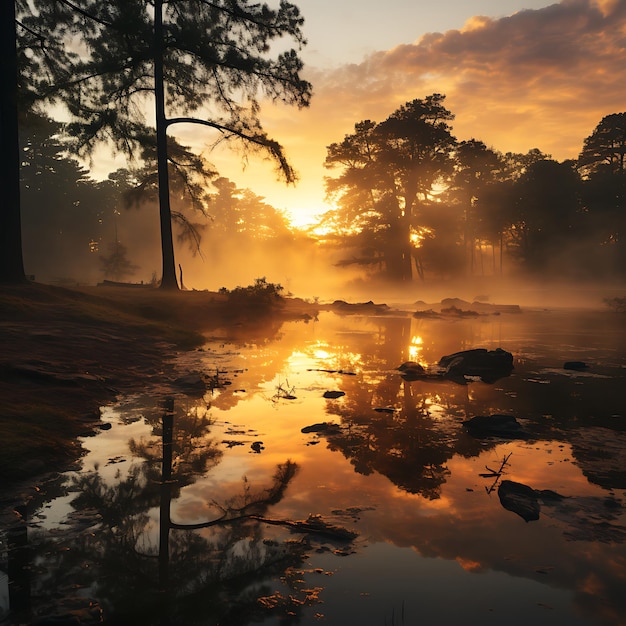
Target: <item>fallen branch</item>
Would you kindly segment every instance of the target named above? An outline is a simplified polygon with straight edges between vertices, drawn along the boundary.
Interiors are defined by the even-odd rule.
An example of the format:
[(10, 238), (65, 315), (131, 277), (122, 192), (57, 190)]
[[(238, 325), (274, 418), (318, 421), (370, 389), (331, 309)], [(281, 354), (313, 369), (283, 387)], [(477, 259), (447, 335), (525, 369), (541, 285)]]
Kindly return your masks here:
[(207, 528), (218, 525), (225, 525), (232, 522), (248, 520), (258, 521), (266, 524), (283, 526), (299, 532), (323, 535), (337, 540), (348, 541), (354, 540), (358, 534), (343, 527), (334, 525), (323, 521), (321, 517), (312, 515), (305, 521), (300, 520), (296, 521), (272, 519), (252, 514), (247, 514), (239, 516), (227, 518), (226, 516), (207, 522), (192, 524), (179, 524), (174, 522), (170, 522), (170, 528), (180, 530), (197, 530)]

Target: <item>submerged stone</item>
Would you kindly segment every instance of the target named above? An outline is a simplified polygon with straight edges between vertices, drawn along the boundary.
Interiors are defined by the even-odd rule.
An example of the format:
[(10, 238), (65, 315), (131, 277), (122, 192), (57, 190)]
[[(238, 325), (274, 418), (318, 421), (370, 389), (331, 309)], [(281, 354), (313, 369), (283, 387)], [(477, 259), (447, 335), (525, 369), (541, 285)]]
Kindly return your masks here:
[(318, 423), (302, 428), (301, 432), (305, 434), (310, 433), (336, 433), (340, 432), (340, 427), (336, 424), (329, 422), (321, 422), (323, 423)]
[(589, 368), (588, 364), (582, 361), (568, 361), (564, 363), (563, 368), (567, 370), (579, 371), (583, 371)]
[(345, 395), (345, 392), (341, 391), (326, 391), (323, 395), (324, 398), (329, 399), (336, 399)]

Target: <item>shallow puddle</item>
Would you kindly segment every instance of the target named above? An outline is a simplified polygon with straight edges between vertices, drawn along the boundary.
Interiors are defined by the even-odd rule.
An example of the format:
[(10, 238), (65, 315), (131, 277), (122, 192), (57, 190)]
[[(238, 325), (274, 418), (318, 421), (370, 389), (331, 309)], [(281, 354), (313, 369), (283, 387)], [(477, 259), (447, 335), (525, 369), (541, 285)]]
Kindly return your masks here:
[[(67, 615), (86, 623), (186, 624), (503, 624), (626, 624), (626, 515), (626, 407), (622, 398), (626, 374), (626, 333), (623, 317), (604, 313), (530, 312), (454, 320), (419, 319), (406, 315), (371, 317), (323, 313), (317, 321), (287, 323), (264, 336), (244, 333), (211, 338), (203, 349), (179, 357), (180, 378), (167, 389), (154, 389), (102, 409), (102, 419), (112, 427), (87, 440), (81, 469), (48, 484), (39, 508), (25, 512), (28, 523), (3, 534), (0, 598), (5, 623), (27, 623), (46, 616)], [(450, 380), (404, 381), (396, 368), (407, 360), (433, 367), (443, 355), (476, 347), (513, 352), (514, 372), (489, 384), (472, 377), (464, 385)], [(522, 431), (514, 437), (470, 433), (462, 423), (476, 415), (515, 415)], [(571, 359), (590, 365), (582, 372), (562, 368)]]

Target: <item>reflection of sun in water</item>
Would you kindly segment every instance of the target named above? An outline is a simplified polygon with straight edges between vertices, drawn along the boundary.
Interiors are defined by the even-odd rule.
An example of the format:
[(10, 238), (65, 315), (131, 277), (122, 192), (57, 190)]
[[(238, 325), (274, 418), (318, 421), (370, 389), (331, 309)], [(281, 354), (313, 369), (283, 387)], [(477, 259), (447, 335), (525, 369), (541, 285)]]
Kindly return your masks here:
[(308, 357), (312, 362), (311, 366), (323, 367), (331, 369), (349, 369), (353, 370), (362, 364), (363, 356), (359, 353), (345, 351), (345, 346), (337, 345), (331, 345), (326, 342), (319, 341), (311, 345), (307, 353)]
[(425, 398), (424, 401), (425, 405), (427, 406), (428, 414), (431, 418), (438, 419), (443, 419), (446, 415), (446, 410), (442, 403), (442, 399), (439, 394), (434, 394)]
[(331, 354), (327, 351), (323, 349), (315, 349), (313, 352), (313, 357), (316, 359), (322, 360), (326, 360), (330, 358)]
[(413, 336), (410, 343), (408, 352), (410, 360), (415, 361), (419, 361), (423, 348), (423, 340), (421, 336)]

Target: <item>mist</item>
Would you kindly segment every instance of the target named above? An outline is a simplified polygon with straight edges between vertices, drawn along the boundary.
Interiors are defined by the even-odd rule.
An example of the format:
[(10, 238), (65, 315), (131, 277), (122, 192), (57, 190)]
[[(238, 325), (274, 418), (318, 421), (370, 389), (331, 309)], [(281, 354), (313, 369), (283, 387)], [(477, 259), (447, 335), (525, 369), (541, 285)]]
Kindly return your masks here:
[[(283, 232), (281, 236), (260, 239), (235, 233), (230, 237), (223, 236), (214, 220), (208, 219), (199, 228), (199, 245), (180, 240), (181, 230), (175, 228), (176, 263), (181, 266), (184, 289), (216, 291), (249, 285), (261, 277), (284, 287), (286, 293), (309, 301), (330, 302), (340, 299), (350, 302), (372, 301), (409, 308), (416, 302), (437, 303), (446, 298), (459, 298), (468, 302), (512, 303), (532, 307), (602, 308), (606, 298), (623, 296), (626, 286), (623, 270), (611, 255), (593, 253), (586, 241), (574, 241), (552, 248), (550, 257), (539, 271), (525, 270), (517, 258), (505, 253), (502, 270), (494, 265), (492, 251), (485, 248), (483, 262), (474, 261), (480, 274), (426, 272), (424, 277), (402, 282), (387, 279), (376, 264), (345, 263), (359, 254), (358, 248), (327, 243), (298, 230)], [(24, 197), (23, 242), (26, 273), (39, 282), (69, 286), (93, 286), (108, 278), (134, 283), (157, 283), (161, 273), (160, 237), (157, 203), (144, 203), (135, 208), (124, 208), (120, 205), (98, 207), (96, 211), (75, 210), (68, 219), (48, 214), (43, 216), (40, 196), (26, 190)], [(132, 269), (122, 276), (106, 276), (101, 258), (110, 255), (117, 243), (124, 247)]]

